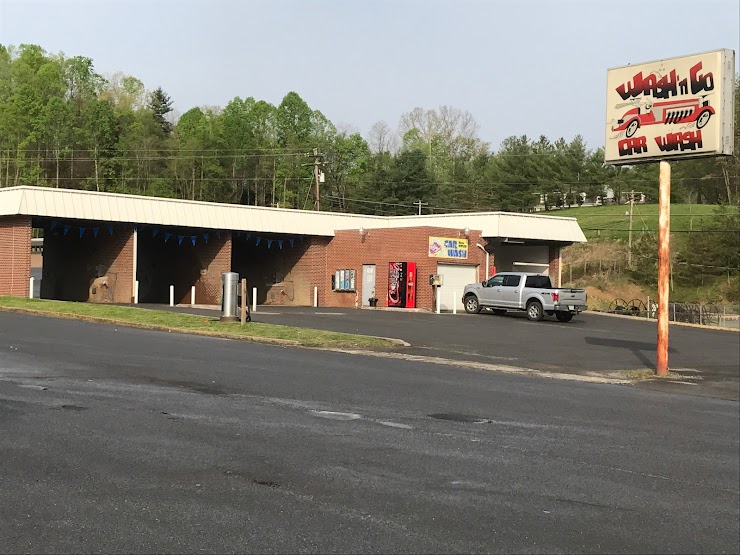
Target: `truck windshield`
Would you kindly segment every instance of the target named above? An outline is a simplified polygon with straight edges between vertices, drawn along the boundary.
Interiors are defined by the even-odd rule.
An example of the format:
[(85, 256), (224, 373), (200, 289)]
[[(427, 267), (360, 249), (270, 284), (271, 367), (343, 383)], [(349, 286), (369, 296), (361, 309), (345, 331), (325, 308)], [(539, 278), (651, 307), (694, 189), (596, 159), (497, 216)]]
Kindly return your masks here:
[(551, 282), (549, 276), (527, 276), (525, 286), (532, 288), (543, 288), (548, 289), (552, 288)]

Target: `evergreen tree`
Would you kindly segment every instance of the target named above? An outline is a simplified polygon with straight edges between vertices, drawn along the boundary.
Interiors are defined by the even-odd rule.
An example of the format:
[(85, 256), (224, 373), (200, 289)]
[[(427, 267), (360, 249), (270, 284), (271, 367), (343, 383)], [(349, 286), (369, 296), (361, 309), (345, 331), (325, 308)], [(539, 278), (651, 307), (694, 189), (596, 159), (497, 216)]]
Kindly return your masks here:
[(169, 135), (172, 130), (172, 125), (165, 117), (168, 113), (172, 112), (172, 99), (165, 93), (161, 87), (159, 87), (151, 93), (148, 105), (148, 108), (153, 112), (155, 120), (162, 130), (165, 135)]

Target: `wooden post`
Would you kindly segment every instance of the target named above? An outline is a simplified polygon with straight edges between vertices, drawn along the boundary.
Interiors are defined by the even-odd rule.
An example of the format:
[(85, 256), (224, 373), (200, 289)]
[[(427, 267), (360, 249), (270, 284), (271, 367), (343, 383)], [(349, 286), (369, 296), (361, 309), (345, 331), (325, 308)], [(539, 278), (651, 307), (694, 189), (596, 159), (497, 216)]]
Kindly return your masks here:
[(670, 163), (661, 160), (659, 175), (659, 241), (658, 264), (658, 311), (657, 334), (657, 376), (666, 376), (668, 372), (669, 309), (670, 247)]
[(242, 327), (246, 322), (247, 306), (247, 281), (244, 277), (241, 281), (241, 315), (240, 313), (241, 319), (241, 323)]

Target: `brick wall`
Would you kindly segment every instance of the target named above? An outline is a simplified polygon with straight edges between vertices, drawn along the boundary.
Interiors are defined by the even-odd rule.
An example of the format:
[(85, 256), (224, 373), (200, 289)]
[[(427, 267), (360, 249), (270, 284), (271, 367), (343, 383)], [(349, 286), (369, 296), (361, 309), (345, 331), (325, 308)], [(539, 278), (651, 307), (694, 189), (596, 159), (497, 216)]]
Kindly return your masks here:
[(29, 296), (29, 289), (31, 254), (31, 237), (32, 229), (31, 218), (26, 216), (0, 217), (0, 295), (24, 297)]
[[(210, 234), (208, 243), (198, 243), (195, 248), (196, 258), (200, 265), (198, 277), (194, 285), (196, 289), (195, 297), (197, 304), (220, 304), (222, 293), (222, 273), (231, 271), (232, 255), (232, 241), (231, 232), (226, 232), (219, 237), (214, 234)], [(191, 300), (190, 290), (186, 292), (180, 299), (181, 303), (189, 304)]]
[[(73, 301), (83, 301), (94, 300), (90, 295), (90, 285), (99, 274), (107, 276), (107, 289), (105, 293), (96, 295), (94, 299), (99, 302), (132, 303), (133, 299), (133, 260), (134, 242), (132, 226), (116, 226), (110, 234), (107, 225), (97, 224), (84, 223), (87, 229), (81, 238), (77, 229), (70, 230), (67, 234), (63, 234), (63, 225), (57, 225), (53, 231), (47, 224), (44, 231), (43, 269), (41, 291), (42, 298)], [(99, 232), (96, 237), (92, 231), (92, 227), (98, 227)]]
[[(363, 297), (369, 296), (361, 290), (362, 276), (362, 265), (373, 263), (376, 267), (376, 295), (379, 300), (378, 306), (387, 306), (388, 272), (387, 268), (390, 262), (415, 262), (417, 266), (417, 283), (416, 308), (431, 310), (433, 305), (432, 287), (428, 285), (428, 276), (437, 272), (437, 263), (479, 265), (485, 273), (485, 252), (475, 247), (476, 243), (486, 244), (481, 238), (481, 231), (471, 230), (468, 239), (469, 243), (468, 256), (466, 260), (428, 257), (428, 236), (464, 238), (462, 230), (432, 227), (371, 229), (362, 238), (357, 230), (336, 231), (336, 235), (327, 247), (326, 265), (323, 276), (317, 274), (316, 279), (321, 279), (320, 304), (326, 306), (354, 307), (356, 303), (361, 306)], [(331, 290), (331, 278), (335, 270), (354, 269), (356, 273), (356, 292), (339, 292)]]
[(560, 279), (560, 247), (557, 245), (550, 245), (549, 248), (549, 276), (554, 286), (559, 287), (561, 286)]

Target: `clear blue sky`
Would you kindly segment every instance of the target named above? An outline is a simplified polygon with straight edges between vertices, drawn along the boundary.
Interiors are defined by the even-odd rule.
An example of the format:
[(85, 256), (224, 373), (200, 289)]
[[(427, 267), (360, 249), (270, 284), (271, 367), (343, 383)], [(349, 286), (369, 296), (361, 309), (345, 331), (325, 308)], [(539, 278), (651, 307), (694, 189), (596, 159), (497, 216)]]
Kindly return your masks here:
[(480, 137), (496, 148), (505, 136), (520, 135), (570, 138), (581, 132), (591, 149), (603, 145), (606, 68), (722, 48), (733, 48), (740, 64), (740, 1), (732, 0), (563, 1), (559, 0), (410, 0), (406, 1), (316, 0), (210, 1), (0, 0), (0, 44), (36, 43), (48, 51), (92, 57), (99, 72), (106, 75), (119, 71), (139, 77), (150, 90), (162, 85), (181, 113), (196, 105), (224, 106), (234, 96), (251, 96), (277, 104), (291, 89), (338, 125), (344, 124), (366, 135), (375, 121), (384, 120), (395, 129), (401, 114), (417, 106), (431, 108), (446, 104), (470, 111), (480, 126)]

